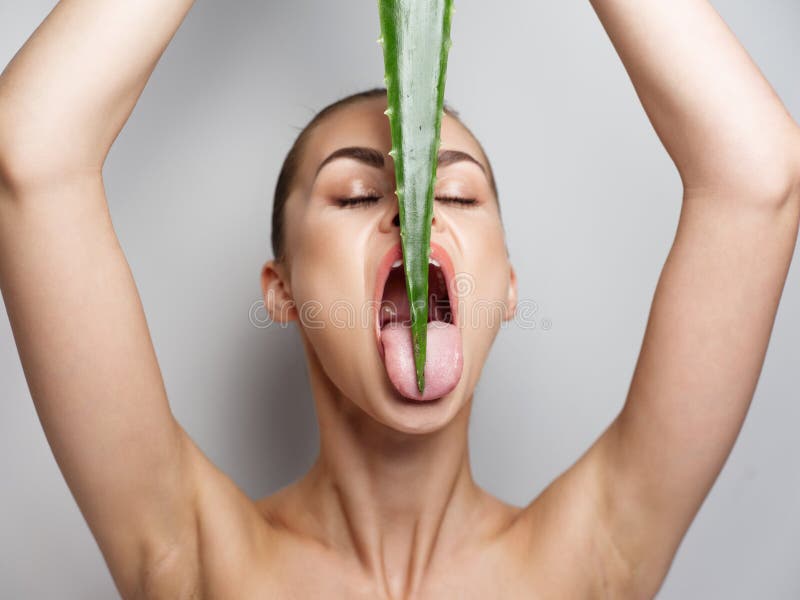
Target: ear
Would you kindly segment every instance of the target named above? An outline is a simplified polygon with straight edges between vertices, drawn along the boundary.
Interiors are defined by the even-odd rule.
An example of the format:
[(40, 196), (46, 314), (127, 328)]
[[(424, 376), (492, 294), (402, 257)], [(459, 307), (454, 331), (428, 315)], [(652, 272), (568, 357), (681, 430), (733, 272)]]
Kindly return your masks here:
[(274, 323), (285, 324), (297, 320), (298, 316), (297, 308), (293, 299), (290, 286), (284, 265), (271, 259), (262, 267), (261, 278), (262, 291), (266, 309)]
[(513, 319), (515, 315), (518, 303), (518, 295), (517, 278), (513, 266), (510, 266), (510, 272), (508, 289), (507, 294), (505, 320), (509, 321)]

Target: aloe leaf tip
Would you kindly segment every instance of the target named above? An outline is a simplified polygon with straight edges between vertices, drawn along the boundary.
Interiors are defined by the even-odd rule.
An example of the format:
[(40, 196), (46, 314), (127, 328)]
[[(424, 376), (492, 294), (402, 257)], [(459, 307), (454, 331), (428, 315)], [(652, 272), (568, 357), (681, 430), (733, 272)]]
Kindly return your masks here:
[(425, 382), (424, 371), (426, 360), (428, 304), (428, 269), (434, 189), (437, 168), (448, 53), (451, 46), (450, 27), (453, 5), (452, 0), (379, 0), (381, 31), (380, 40), (383, 47), (388, 107), (385, 114), (389, 117), (392, 141), (391, 155), (395, 164), (403, 256), (406, 269), (406, 288), (411, 309), (411, 330), (417, 386), (420, 392), (424, 392)]

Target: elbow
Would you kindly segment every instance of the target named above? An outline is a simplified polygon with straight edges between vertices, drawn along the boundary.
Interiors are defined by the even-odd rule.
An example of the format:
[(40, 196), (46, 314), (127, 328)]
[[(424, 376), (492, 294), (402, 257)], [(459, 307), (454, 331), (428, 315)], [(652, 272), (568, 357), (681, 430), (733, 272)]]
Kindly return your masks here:
[(796, 208), (800, 210), (800, 134), (798, 137), (797, 152), (795, 152), (794, 168), (792, 170), (787, 186), (785, 197), (787, 202)]
[(714, 198), (728, 206), (751, 207), (782, 210), (788, 208), (794, 208), (800, 211), (800, 129), (793, 142), (778, 152), (772, 148), (759, 153), (750, 152), (745, 155), (727, 156), (722, 161), (711, 159), (710, 164), (697, 161), (695, 168), (679, 169), (684, 186), (684, 197)]
[(18, 160), (14, 153), (0, 147), (0, 191), (2, 191), (4, 197), (12, 195), (13, 192), (21, 187), (26, 176), (22, 174), (26, 171), (20, 168)]
[(771, 176), (764, 178), (761, 182), (761, 193), (756, 197), (769, 205), (781, 208), (791, 208), (800, 209), (800, 129), (795, 129), (796, 134), (790, 137), (790, 142), (775, 162), (776, 167), (772, 172)]
[(788, 162), (788, 167), (786, 172), (783, 177), (776, 179), (771, 186), (766, 188), (765, 201), (771, 206), (783, 212), (788, 211), (795, 219), (800, 220), (800, 137), (796, 149)]
[(776, 173), (769, 177), (757, 179), (750, 192), (751, 198), (759, 206), (764, 206), (781, 210), (788, 209), (800, 209), (800, 156), (793, 162), (791, 166), (787, 165), (786, 171), (782, 173)]
[(41, 132), (30, 131), (30, 128), (8, 126), (7, 119), (0, 119), (0, 190), (4, 190), (4, 194), (13, 196), (23, 191), (69, 180), (77, 176), (88, 174), (96, 175), (102, 173), (102, 162), (96, 165), (85, 159), (86, 155), (73, 143), (70, 147), (62, 135), (45, 135)]
[(23, 177), (17, 163), (16, 159), (12, 153), (0, 149), (0, 198), (11, 198), (15, 196), (15, 192), (24, 186), (22, 184)]

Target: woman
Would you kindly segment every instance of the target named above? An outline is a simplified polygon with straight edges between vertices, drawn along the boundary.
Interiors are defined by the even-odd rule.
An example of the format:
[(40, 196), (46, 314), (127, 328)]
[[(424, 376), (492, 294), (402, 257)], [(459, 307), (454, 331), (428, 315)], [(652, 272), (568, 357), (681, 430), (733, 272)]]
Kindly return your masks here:
[[(620, 54), (653, 125), (681, 174), (685, 192), (677, 235), (658, 284), (640, 356), (623, 410), (581, 458), (525, 507), (509, 506), (479, 488), (471, 478), (467, 448), (467, 426), (473, 391), (500, 322), (513, 316), (517, 284), (507, 256), (492, 171), (479, 143), (451, 113), (444, 118), (433, 232), (432, 288), (436, 297), (429, 355), (429, 390), (420, 398), (410, 385), (394, 182), (384, 95), (378, 91), (348, 99), (315, 118), (288, 156), (277, 188), (273, 236), (276, 258), (261, 271), (265, 302), (273, 319), (296, 322), (305, 347), (321, 433), (320, 456), (307, 475), (274, 495), (254, 502), (205, 457), (173, 419), (134, 283), (108, 217), (101, 173), (106, 154), (124, 124), (159, 57), (192, 4), (191, 0), (62, 0), (2, 74), (0, 91), (0, 284), (33, 400), (55, 456), (124, 598), (651, 598), (660, 587), (676, 549), (732, 448), (758, 379), (800, 223), (800, 130), (729, 30), (705, 0), (593, 0), (594, 8)], [(342, 323), (341, 307), (356, 307), (356, 321)], [(467, 274), (468, 290), (456, 284)]]

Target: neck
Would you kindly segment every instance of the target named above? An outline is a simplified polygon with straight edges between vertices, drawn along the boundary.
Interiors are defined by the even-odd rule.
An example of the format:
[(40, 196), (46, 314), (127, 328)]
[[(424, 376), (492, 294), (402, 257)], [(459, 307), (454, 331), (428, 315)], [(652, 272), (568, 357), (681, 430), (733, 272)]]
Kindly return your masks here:
[(465, 542), (464, 522), (469, 522), (481, 506), (483, 492), (473, 482), (469, 462), (467, 438), (470, 402), (443, 428), (433, 433), (421, 435), (400, 433), (378, 422), (336, 391), (330, 382), (322, 382), (312, 375), (322, 385), (314, 385), (314, 395), (320, 426), (320, 455), (305, 480), (306, 499), (317, 517), (325, 544), (358, 558), (362, 569), (387, 598), (406, 598), (418, 589), (426, 573), (439, 555), (449, 556)]

